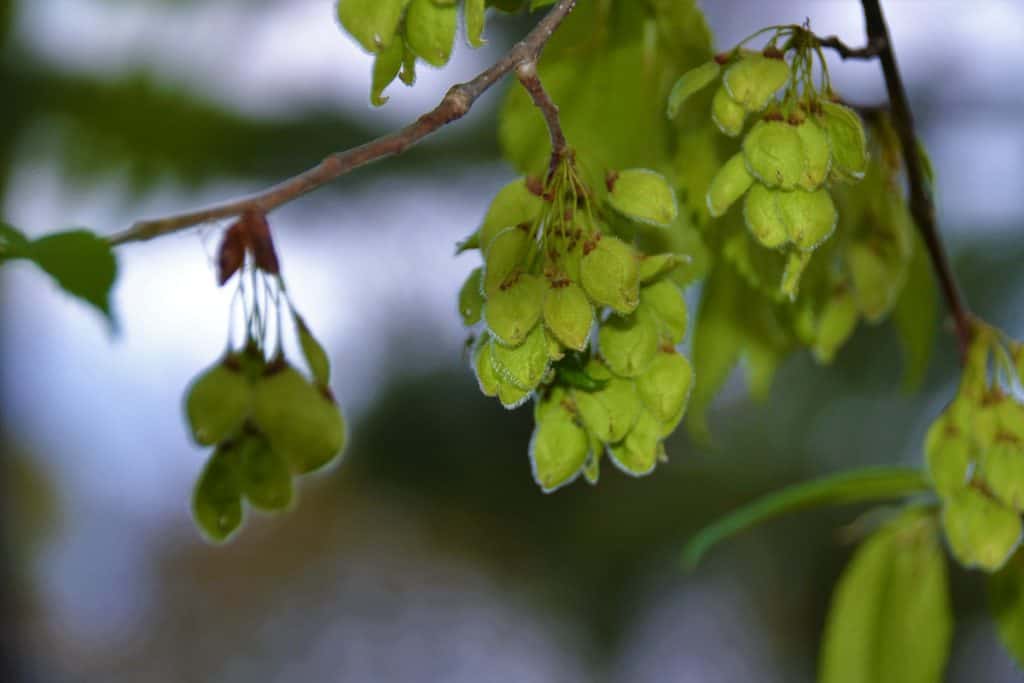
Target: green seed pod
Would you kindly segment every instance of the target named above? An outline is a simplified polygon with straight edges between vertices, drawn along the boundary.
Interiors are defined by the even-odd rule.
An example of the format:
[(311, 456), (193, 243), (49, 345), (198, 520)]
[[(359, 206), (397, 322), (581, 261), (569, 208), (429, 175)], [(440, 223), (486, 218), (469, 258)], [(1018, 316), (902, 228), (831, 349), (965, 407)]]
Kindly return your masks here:
[(546, 338), (548, 358), (553, 362), (556, 362), (564, 358), (566, 348), (551, 334), (547, 334)]
[(270, 444), (260, 434), (246, 433), (237, 446), (238, 460), (238, 474), (242, 493), (253, 507), (269, 511), (279, 511), (287, 508), (293, 499), (292, 475), (284, 457), (272, 450)]
[(856, 327), (859, 317), (859, 312), (854, 298), (849, 290), (844, 288), (831, 295), (821, 313), (818, 322), (813, 349), (815, 357), (819, 363), (828, 364), (832, 362), (838, 349), (843, 345), (852, 334)]
[(460, 291), (458, 301), (460, 315), (465, 326), (472, 326), (480, 321), (484, 302), (482, 293), (483, 285), (483, 273), (482, 268), (478, 267), (469, 274)]
[(816, 123), (813, 117), (809, 117), (796, 127), (796, 131), (802, 143), (803, 159), (803, 169), (799, 181), (799, 185), (803, 190), (814, 191), (823, 185), (831, 168), (831, 152), (826, 131)]
[[(585, 479), (589, 484), (594, 485), (598, 484), (600, 473), (600, 460), (603, 453), (603, 446), (598, 442), (601, 450), (596, 451), (592, 450), (589, 452), (583, 468), (583, 475)], [(593, 441), (590, 446), (593, 447)]]
[(537, 424), (530, 442), (529, 451), (534, 479), (546, 494), (574, 481), (581, 471), (587, 458), (588, 450), (588, 441), (586, 433), (576, 422), (573, 414), (560, 404), (556, 404), (545, 410), (545, 419)]
[[(946, 435), (942, 438), (933, 438), (930, 429), (926, 445), (925, 455), (928, 474), (935, 489), (942, 496), (947, 496), (966, 487), (970, 479), (973, 461), (972, 455), (973, 449), (970, 440), (960, 436)], [(937, 422), (931, 430), (945, 428)]]
[(713, 121), (722, 133), (730, 137), (736, 137), (742, 132), (747, 111), (742, 106), (730, 97), (724, 86), (720, 86), (716, 91), (712, 101), (712, 107), (711, 116)]
[(502, 231), (508, 228), (523, 225), (531, 225), (536, 221), (544, 207), (544, 201), (529, 190), (523, 178), (519, 178), (504, 186), (493, 199), (480, 227), (480, 245), (482, 252), (486, 255), (491, 241)]
[(790, 241), (800, 250), (808, 252), (812, 251), (831, 236), (836, 227), (838, 214), (828, 189), (822, 188), (810, 193), (799, 189), (789, 192), (782, 192), (775, 196), (779, 214), (786, 227)]
[(744, 220), (749, 231), (762, 246), (773, 249), (781, 247), (787, 243), (789, 239), (788, 232), (778, 209), (777, 196), (784, 192), (771, 189), (760, 183), (755, 183), (747, 194), (744, 204)]
[(581, 284), (592, 301), (599, 306), (607, 306), (619, 313), (625, 314), (630, 313), (636, 308), (639, 300), (639, 265), (636, 251), (629, 245), (614, 237), (599, 235), (585, 247), (580, 269)]
[(239, 429), (250, 411), (253, 395), (251, 385), (234, 360), (226, 358), (207, 369), (194, 379), (186, 394), (185, 410), (194, 440), (201, 445), (212, 445), (225, 439)]
[(944, 500), (942, 519), (945, 532), (952, 553), (959, 563), (966, 568), (979, 568), (993, 573), (1003, 566), (1019, 545), (1022, 533), (1021, 517), (1014, 511), (989, 498), (980, 491), (969, 487), (954, 492)]
[(282, 454), (288, 461), (292, 470), (302, 475), (325, 466), (339, 455), (345, 444), (345, 427), (343, 418), (336, 404), (321, 392), (295, 369), (287, 366), (261, 378), (254, 387), (253, 420), (258, 429), (266, 436), (274, 450)]
[(870, 244), (854, 242), (847, 245), (843, 254), (845, 263), (854, 285), (854, 294), (860, 311), (869, 322), (878, 322), (888, 315), (895, 305), (902, 290), (900, 279), (887, 262)]
[(613, 376), (599, 361), (593, 360), (584, 368), (587, 375), (605, 383), (602, 388), (592, 391), (578, 389), (572, 391), (572, 397), (583, 423), (594, 437), (600, 442), (613, 443), (622, 440), (633, 427), (641, 409), (641, 403), (633, 382)]
[(616, 211), (627, 218), (640, 223), (664, 227), (672, 223), (678, 215), (678, 206), (675, 194), (668, 182), (660, 173), (646, 169), (627, 169), (609, 177), (610, 190), (607, 203)]
[(236, 454), (232, 446), (222, 446), (216, 450), (206, 464), (193, 490), (192, 511), (196, 524), (207, 539), (215, 543), (221, 543), (228, 540), (229, 536), (241, 526), (243, 514), (240, 484), (237, 471)]
[(719, 78), (722, 66), (713, 59), (684, 73), (676, 82), (673, 87), (668, 100), (667, 115), (670, 119), (674, 119), (685, 102), (690, 96), (703, 89)]
[(598, 336), (600, 351), (608, 366), (614, 374), (624, 377), (636, 377), (645, 371), (655, 357), (659, 347), (658, 332), (655, 322), (651, 317), (635, 313), (626, 317), (613, 316), (601, 325)]
[(491, 333), (499, 342), (508, 346), (516, 346), (522, 343), (540, 320), (543, 302), (547, 287), (547, 282), (539, 276), (523, 274), (512, 284), (491, 294), (484, 305), (483, 314), (487, 326)]
[(615, 465), (628, 474), (635, 476), (642, 476), (650, 473), (654, 469), (660, 452), (661, 426), (651, 413), (642, 409), (639, 414), (635, 425), (622, 442), (610, 445), (608, 449), (609, 456)]
[(785, 190), (791, 190), (796, 187), (804, 170), (804, 154), (800, 137), (795, 127), (781, 121), (769, 121), (761, 120), (753, 127), (744, 139), (742, 149), (748, 170), (755, 178), (771, 188), (778, 187)]
[(668, 340), (673, 345), (681, 342), (685, 334), (687, 323), (687, 311), (685, 299), (679, 288), (671, 280), (661, 280), (641, 288), (640, 303), (637, 315), (648, 315), (652, 317), (660, 336)]
[(645, 407), (657, 421), (663, 423), (678, 419), (684, 410), (689, 397), (693, 378), (693, 372), (689, 362), (680, 354), (673, 351), (658, 353), (646, 371), (636, 379), (637, 391)]
[(765, 108), (776, 92), (787, 83), (790, 73), (789, 66), (784, 60), (764, 57), (763, 55), (752, 54), (738, 61), (725, 71), (723, 83), (730, 96), (749, 112), (757, 112)]
[(501, 403), (506, 409), (511, 410), (518, 408), (528, 400), (532, 394), (532, 391), (524, 390), (508, 382), (503, 381), (499, 379), (497, 394), (498, 398)]
[(865, 132), (860, 118), (852, 109), (837, 103), (821, 101), (823, 115), (821, 121), (827, 133), (831, 150), (832, 172), (840, 180), (851, 182), (857, 181), (863, 178), (868, 164), (868, 157)]
[(473, 369), (482, 393), (486, 396), (492, 397), (497, 395), (500, 379), (494, 369), (491, 356), (490, 334), (484, 333), (478, 341), (473, 353)]
[(407, 86), (413, 86), (416, 80), (416, 56), (410, 48), (407, 42), (403, 38), (403, 54), (402, 67), (399, 76), (400, 80)]
[(500, 231), (489, 244), (486, 253), (485, 262), (483, 294), (489, 298), (496, 292), (521, 269), (522, 263), (528, 254), (531, 242), (529, 232), (513, 226)]
[(293, 310), (293, 316), (304, 358), (310, 370), (315, 383), (323, 387), (328, 387), (330, 379), (330, 363), (326, 351), (312, 333), (302, 317)]
[(1001, 440), (1013, 440), (1024, 443), (1024, 406), (1011, 398), (997, 404), (996, 409)]
[(501, 380), (525, 391), (532, 391), (542, 379), (549, 365), (547, 340), (542, 326), (537, 325), (518, 347), (506, 347), (493, 338), (491, 342), (491, 361), (494, 371)]
[(412, 52), (429, 64), (436, 67), (444, 66), (449, 60), (454, 42), (457, 25), (457, 11), (455, 6), (440, 6), (431, 0), (410, 0), (405, 19), (406, 41)]
[(987, 450), (1000, 440), (1000, 417), (999, 404), (1007, 400), (1005, 397), (999, 397), (979, 406), (973, 414), (971, 423), (970, 434), (977, 446), (983, 451)]
[(672, 253), (662, 253), (664, 254), (646, 255), (641, 254), (638, 273), (639, 281), (641, 285), (649, 284), (662, 279), (684, 264), (688, 263), (690, 259), (684, 256)]
[[(372, 53), (377, 53), (388, 46), (394, 41), (402, 15), (409, 0), (339, 0), (337, 7), (339, 21), (348, 33), (354, 37), (364, 49)], [(395, 42), (401, 43), (401, 39)]]
[(545, 324), (554, 337), (564, 346), (577, 351), (585, 350), (594, 319), (593, 309), (583, 289), (572, 281), (564, 286), (551, 286), (544, 297), (543, 306), (543, 315)]
[(996, 499), (1019, 512), (1024, 512), (1024, 444), (1007, 441), (1000, 441), (983, 451), (979, 461), (979, 475)]
[(557, 385), (549, 388), (545, 391), (534, 395), (534, 421), (539, 424), (547, 420), (549, 415), (558, 420), (560, 412), (567, 409), (571, 411), (575, 409), (571, 396), (566, 388)]
[(468, 44), (474, 48), (479, 48), (485, 45), (487, 41), (482, 38), (483, 34), (485, 22), (485, 18), (486, 0), (466, 0), (464, 8), (466, 39)]
[(752, 185), (754, 178), (748, 170), (742, 153), (736, 153), (721, 167), (712, 180), (706, 196), (706, 202), (709, 213), (714, 217), (722, 216)]
[(376, 55), (372, 71), (372, 77), (370, 99), (373, 106), (383, 106), (389, 98), (383, 95), (384, 90), (393, 82), (398, 75), (401, 68), (404, 52), (404, 44), (402, 39), (393, 40)]

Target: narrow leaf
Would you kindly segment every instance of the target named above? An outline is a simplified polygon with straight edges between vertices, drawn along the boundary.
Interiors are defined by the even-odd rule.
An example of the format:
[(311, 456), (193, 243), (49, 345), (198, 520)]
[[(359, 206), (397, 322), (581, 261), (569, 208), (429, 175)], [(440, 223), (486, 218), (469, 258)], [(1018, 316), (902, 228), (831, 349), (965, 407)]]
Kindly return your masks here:
[(915, 391), (920, 387), (925, 377), (931, 359), (938, 322), (938, 313), (934, 279), (923, 242), (918, 237), (915, 242), (914, 254), (908, 269), (907, 280), (893, 312), (893, 321), (897, 331), (904, 361), (903, 382), (906, 391)]
[(839, 474), (792, 486), (765, 496), (733, 512), (702, 530), (684, 549), (684, 565), (693, 569), (709, 549), (722, 541), (755, 525), (786, 514), (810, 508), (906, 497), (931, 490), (921, 471), (899, 467), (870, 467)]

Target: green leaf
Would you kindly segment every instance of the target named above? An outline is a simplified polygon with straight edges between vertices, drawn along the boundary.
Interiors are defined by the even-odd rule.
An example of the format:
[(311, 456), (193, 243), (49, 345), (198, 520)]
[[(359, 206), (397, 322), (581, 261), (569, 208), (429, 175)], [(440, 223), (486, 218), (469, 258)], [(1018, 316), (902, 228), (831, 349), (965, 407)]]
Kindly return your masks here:
[(482, 37), (485, 24), (485, 0), (466, 0), (464, 8), (466, 31), (466, 38), (468, 43), (471, 47), (478, 48), (486, 44), (486, 40)]
[(377, 53), (393, 43), (402, 15), (409, 0), (339, 0), (337, 8), (338, 19), (345, 30), (361, 44), (363, 48), (372, 53)]
[(989, 604), (1001, 641), (1015, 660), (1018, 666), (1024, 668), (1024, 552), (1017, 552), (1004, 568), (990, 577), (988, 583)]
[(0, 224), (0, 263), (8, 259), (25, 259), (31, 261), (54, 278), (59, 286), (68, 293), (96, 307), (113, 327), (116, 323), (110, 309), (110, 292), (117, 275), (117, 263), (110, 244), (104, 239), (87, 230), (76, 230), (50, 234), (30, 242), (18, 231), (6, 224)]
[(824, 637), (819, 676), (820, 683), (940, 683), (948, 656), (953, 629), (946, 565), (934, 518), (918, 508), (907, 512), (883, 527), (864, 543), (844, 572), (834, 594)]
[(935, 283), (923, 242), (918, 238), (909, 268), (906, 282), (893, 311), (893, 322), (896, 328), (904, 360), (903, 385), (907, 391), (917, 390), (924, 380), (931, 358), (939, 320)]
[(452, 51), (457, 25), (457, 10), (454, 5), (442, 7), (430, 0), (411, 0), (405, 17), (406, 41), (412, 52), (432, 66), (439, 67), (444, 66), (448, 61)]
[(920, 471), (902, 467), (870, 467), (842, 473), (791, 486), (758, 499), (724, 517), (702, 530), (684, 549), (684, 564), (691, 568), (695, 567), (707, 551), (722, 541), (755, 525), (792, 512), (819, 507), (900, 498), (929, 491), (931, 487)]
[(675, 220), (678, 214), (678, 207), (675, 194), (665, 178), (660, 173), (647, 169), (628, 169), (611, 176), (609, 183), (612, 187), (607, 200), (612, 208), (627, 218), (641, 223), (663, 227), (667, 226)]

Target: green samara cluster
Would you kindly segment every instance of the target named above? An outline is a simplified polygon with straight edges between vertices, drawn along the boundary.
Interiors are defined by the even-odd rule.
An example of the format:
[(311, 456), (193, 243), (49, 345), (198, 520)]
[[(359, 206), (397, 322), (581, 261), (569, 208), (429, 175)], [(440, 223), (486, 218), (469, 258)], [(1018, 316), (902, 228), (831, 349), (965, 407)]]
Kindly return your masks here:
[(943, 505), (942, 523), (952, 553), (962, 565), (994, 572), (1001, 568), (1013, 554), (1024, 536), (1021, 516), (1024, 511), (1024, 405), (1019, 401), (1021, 383), (1024, 378), (1024, 350), (1019, 343), (1006, 341), (998, 330), (977, 322), (958, 394), (927, 432), (925, 448), (927, 470)]
[[(820, 90), (811, 77), (814, 52), (808, 33), (796, 26), (780, 29), (761, 53), (737, 48), (687, 72), (678, 80), (669, 98), (668, 113), (673, 118), (690, 96), (714, 82), (720, 82), (711, 103), (711, 118), (723, 134), (734, 138), (743, 134), (749, 116), (755, 120), (742, 138), (741, 149), (725, 162), (711, 181), (705, 199), (712, 218), (722, 216), (743, 197), (743, 217), (750, 235), (760, 246), (785, 253), (786, 266), (778, 288), (785, 297), (795, 300), (801, 277), (814, 251), (833, 235), (839, 215), (830, 189), (834, 183), (852, 183), (863, 179), (868, 163), (866, 136), (858, 114), (836, 101), (826, 77)], [(774, 45), (781, 39), (788, 39), (780, 50)]]
[(482, 391), (512, 410), (534, 397), (536, 425), (530, 448), (535, 480), (547, 492), (572, 482), (582, 472), (591, 483), (597, 482), (600, 458), (606, 453), (621, 470), (637, 476), (651, 472), (664, 452), (663, 441), (674, 429), (684, 414), (693, 378), (689, 362), (675, 350), (686, 330), (687, 310), (680, 288), (668, 277), (683, 260), (674, 254), (647, 255), (614, 233), (611, 224), (617, 220), (665, 227), (677, 217), (675, 195), (662, 176), (646, 169), (633, 169), (610, 174), (600, 197), (580, 180), (571, 156), (560, 163), (545, 183), (521, 178), (510, 183), (496, 195), (479, 229), (460, 248), (479, 248), (484, 264), (471, 272), (459, 295), (459, 309), (466, 326), (482, 326), (472, 350), (472, 365)]

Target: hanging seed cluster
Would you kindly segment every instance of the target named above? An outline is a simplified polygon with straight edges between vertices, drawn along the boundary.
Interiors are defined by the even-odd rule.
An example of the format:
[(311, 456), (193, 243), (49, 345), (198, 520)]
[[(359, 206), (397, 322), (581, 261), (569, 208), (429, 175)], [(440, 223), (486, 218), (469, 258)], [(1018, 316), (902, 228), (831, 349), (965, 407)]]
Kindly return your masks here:
[(954, 555), (962, 565), (993, 572), (1002, 567), (1020, 545), (1024, 531), (1021, 516), (1024, 511), (1024, 406), (1019, 399), (1024, 377), (1024, 346), (1009, 340), (995, 329), (977, 323), (958, 395), (929, 429), (925, 443), (926, 467), (943, 506), (942, 522), (949, 545)]
[(868, 162), (865, 131), (857, 114), (834, 99), (823, 57), (821, 86), (812, 79), (814, 57), (821, 54), (811, 34), (800, 26), (780, 27), (761, 53), (737, 48), (684, 74), (672, 89), (667, 113), (674, 117), (689, 96), (715, 82), (719, 84), (712, 101), (711, 118), (726, 136), (737, 137), (743, 134), (749, 116), (755, 121), (743, 137), (740, 150), (723, 165), (711, 182), (705, 199), (711, 216), (722, 216), (743, 197), (743, 215), (751, 237), (761, 246), (786, 253), (787, 263), (779, 288), (783, 295), (794, 300), (811, 254), (833, 234), (839, 215), (829, 187), (836, 183), (854, 183), (863, 178)]
[[(366, 50), (376, 56), (372, 72), (371, 101), (375, 106), (382, 106), (388, 99), (382, 92), (398, 77), (409, 87), (415, 82), (416, 61), (420, 60), (433, 67), (442, 67), (450, 60), (458, 25), (457, 0), (338, 0), (337, 14), (342, 27)], [(471, 47), (481, 47), (484, 43), (482, 36), (485, 19), (486, 0), (464, 0), (465, 36)]]
[(571, 155), (556, 167), (546, 182), (519, 178), (503, 188), (494, 199), (479, 229), (459, 248), (480, 250), (484, 264), (471, 272), (459, 294), (459, 309), (466, 326), (481, 328), (472, 350), (472, 365), (482, 391), (511, 410), (534, 398), (536, 427), (529, 447), (535, 479), (546, 492), (561, 487), (583, 473), (592, 484), (598, 480), (599, 462), (605, 453), (623, 470), (637, 476), (651, 472), (664, 452), (663, 439), (672, 432), (684, 413), (692, 381), (690, 363), (675, 350), (686, 330), (687, 312), (682, 293), (669, 276), (683, 261), (674, 254), (647, 255), (614, 233), (611, 224), (615, 220), (662, 229), (676, 219), (677, 209), (673, 190), (660, 174), (640, 168), (609, 174), (600, 198), (582, 182)]
[[(192, 509), (197, 526), (211, 541), (222, 542), (241, 526), (244, 516), (243, 500), (255, 509), (277, 512), (288, 508), (294, 498), (293, 478), (318, 470), (336, 459), (345, 446), (345, 423), (329, 387), (330, 366), (326, 352), (287, 298), (276, 255), (265, 218), (248, 213), (228, 230), (218, 252), (218, 281), (223, 284), (239, 271), (237, 301), (243, 302), (246, 338), (239, 349), (232, 348), (230, 336), (226, 353), (194, 379), (185, 393), (184, 411), (193, 438), (199, 445), (215, 447), (194, 488)], [(311, 376), (305, 376), (286, 359), (281, 346), (282, 333), (281, 314), (286, 306)], [(267, 340), (270, 321), (277, 321), (276, 348), (270, 349)]]

